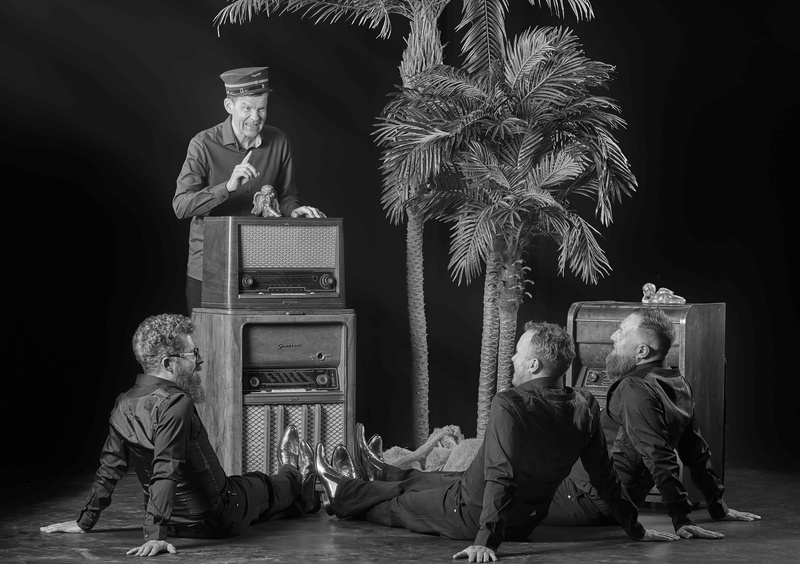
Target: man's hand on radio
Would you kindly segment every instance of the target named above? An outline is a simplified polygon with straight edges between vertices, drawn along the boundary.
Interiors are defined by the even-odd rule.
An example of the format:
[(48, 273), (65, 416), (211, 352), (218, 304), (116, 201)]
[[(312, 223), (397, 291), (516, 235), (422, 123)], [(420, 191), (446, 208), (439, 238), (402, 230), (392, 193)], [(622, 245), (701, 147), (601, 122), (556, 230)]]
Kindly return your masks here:
[(726, 514), (719, 520), (730, 521), (754, 521), (761, 520), (761, 517), (758, 515), (746, 512), (739, 511), (729, 508)]
[(677, 540), (681, 537), (673, 533), (654, 530), (652, 529), (645, 529), (645, 534), (639, 541), (646, 542), (667, 542)]
[(720, 539), (724, 538), (724, 534), (719, 532), (711, 531), (695, 525), (686, 525), (678, 529), (677, 534), (681, 537), (687, 539), (695, 538), (700, 539)]
[(240, 186), (258, 176), (258, 173), (254, 167), (248, 162), (253, 152), (248, 152), (241, 163), (235, 166), (230, 178), (226, 184), (226, 188), (229, 193), (235, 192)]
[(300, 217), (317, 218), (323, 218), (327, 217), (323, 212), (316, 208), (308, 206), (302, 206), (297, 208), (291, 212), (291, 217), (294, 218)]

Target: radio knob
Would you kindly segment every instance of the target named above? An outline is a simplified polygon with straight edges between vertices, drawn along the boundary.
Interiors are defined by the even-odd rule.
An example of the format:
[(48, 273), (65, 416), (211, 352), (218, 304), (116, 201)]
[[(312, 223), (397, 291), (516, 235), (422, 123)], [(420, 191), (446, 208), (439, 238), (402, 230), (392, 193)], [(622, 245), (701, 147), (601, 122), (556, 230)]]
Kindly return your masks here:
[(254, 278), (250, 275), (244, 275), (242, 279), (242, 286), (246, 288), (252, 287), (254, 283)]
[(252, 389), (253, 388), (259, 388), (260, 386), (260, 380), (258, 377), (254, 376), (249, 379), (249, 383)]
[(319, 283), (322, 288), (328, 289), (332, 289), (335, 285), (335, 280), (333, 276), (329, 274), (323, 274), (319, 279)]
[(587, 381), (591, 383), (594, 383), (598, 381), (599, 377), (598, 373), (594, 371), (589, 371), (589, 372), (587, 376)]
[(324, 386), (328, 384), (329, 380), (329, 378), (327, 374), (321, 374), (316, 377), (316, 383), (320, 386)]

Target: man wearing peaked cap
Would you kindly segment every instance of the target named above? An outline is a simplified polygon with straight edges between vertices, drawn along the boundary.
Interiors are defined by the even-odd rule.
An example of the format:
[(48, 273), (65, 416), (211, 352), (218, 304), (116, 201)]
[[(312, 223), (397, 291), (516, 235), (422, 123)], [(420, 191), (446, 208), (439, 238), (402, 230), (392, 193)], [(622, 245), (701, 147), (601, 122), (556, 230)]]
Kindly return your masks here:
[(234, 96), (254, 95), (272, 91), (269, 87), (268, 67), (248, 67), (229, 71), (219, 75), (224, 83), (227, 95)]
[(266, 124), (268, 96), (270, 92), (268, 67), (248, 67), (230, 70), (220, 75), (225, 91), (224, 106), (229, 116), (224, 122), (200, 132), (190, 141), (186, 157), (177, 180), (177, 186), (173, 199), (173, 209), (178, 219), (191, 218), (187, 271), (186, 294), (188, 314), (201, 305), (203, 258), (203, 224), (205, 216), (247, 216), (253, 211), (254, 197), (264, 189), (275, 193), (282, 216), (319, 218), (325, 216), (317, 207), (301, 206), (293, 175), (293, 162), (290, 144), (285, 132)]

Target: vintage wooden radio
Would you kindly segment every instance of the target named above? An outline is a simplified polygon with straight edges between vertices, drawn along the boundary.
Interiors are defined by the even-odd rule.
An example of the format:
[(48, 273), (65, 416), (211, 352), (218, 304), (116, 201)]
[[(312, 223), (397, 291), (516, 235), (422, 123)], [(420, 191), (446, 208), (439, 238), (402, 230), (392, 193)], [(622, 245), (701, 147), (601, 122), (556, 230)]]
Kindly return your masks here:
[(225, 310), (198, 308), (192, 314), (197, 327), (195, 338), (204, 360), (201, 373), (207, 397), (198, 410), (224, 469), (230, 474), (254, 471), (273, 473), (278, 471), (277, 448), (284, 430), (290, 423), (298, 427), (301, 437), (313, 447), (321, 442), (329, 453), (341, 442), (352, 449), (355, 434), (355, 315), (352, 310), (299, 311), (291, 313), (273, 313), (249, 310)]
[(204, 218), (203, 280), (201, 303), (203, 308), (250, 309), (345, 308), (343, 249), (343, 222), (341, 218), (277, 218), (220, 216)]

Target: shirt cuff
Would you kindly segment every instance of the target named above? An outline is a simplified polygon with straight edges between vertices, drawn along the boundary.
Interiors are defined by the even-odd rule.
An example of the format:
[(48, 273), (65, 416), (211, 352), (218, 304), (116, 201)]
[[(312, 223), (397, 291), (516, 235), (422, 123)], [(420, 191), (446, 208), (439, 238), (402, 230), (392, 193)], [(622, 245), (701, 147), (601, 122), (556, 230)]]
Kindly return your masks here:
[(153, 540), (167, 540), (168, 532), (168, 527), (165, 525), (153, 525), (149, 526), (145, 525), (143, 528), (144, 538), (146, 541)]
[(689, 513), (677, 513), (672, 515), (672, 520), (675, 532), (677, 532), (681, 527), (689, 525), (694, 525), (694, 522)]
[(225, 201), (229, 197), (229, 193), (226, 187), (226, 183), (224, 183), (211, 187), (210, 190), (215, 200)]
[(492, 534), (488, 529), (484, 528), (480, 528), (474, 540), (473, 545), (478, 546), (485, 546), (495, 551), (498, 549), (499, 544), (494, 545), (490, 541)]
[(721, 519), (728, 513), (729, 509), (727, 505), (721, 497), (719, 499), (709, 503), (707, 509), (712, 519), (719, 520)]

